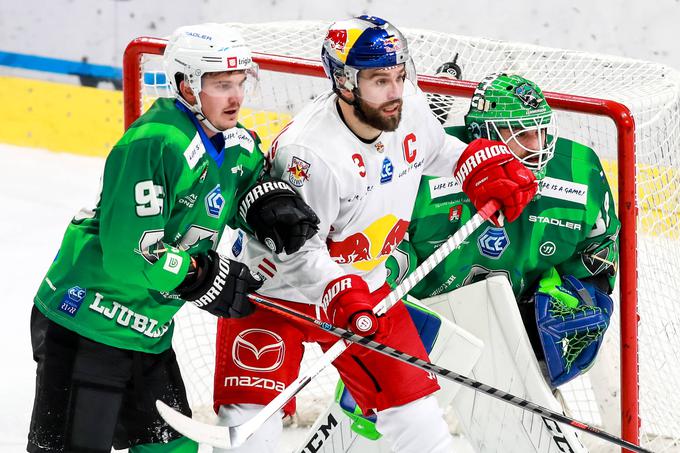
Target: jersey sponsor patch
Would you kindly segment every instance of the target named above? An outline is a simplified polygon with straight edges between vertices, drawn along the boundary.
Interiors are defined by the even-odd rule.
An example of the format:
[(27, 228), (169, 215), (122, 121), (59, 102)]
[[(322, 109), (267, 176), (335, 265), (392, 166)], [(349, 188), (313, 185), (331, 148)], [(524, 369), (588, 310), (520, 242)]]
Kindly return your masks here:
[(100, 293), (95, 293), (94, 299), (91, 303), (88, 308), (100, 314), (104, 317), (110, 320), (114, 320), (116, 325), (122, 327), (129, 328), (136, 332), (149, 338), (160, 338), (165, 334), (173, 323), (172, 319), (164, 324), (160, 325), (158, 320), (146, 316), (135, 312), (128, 307), (116, 301), (105, 301), (103, 297)]
[(385, 157), (383, 161), (381, 170), (380, 179), (380, 183), (383, 184), (389, 183), (393, 179), (394, 167), (392, 163), (389, 158)]
[(207, 213), (210, 217), (219, 218), (222, 210), (225, 204), (225, 199), (221, 193), (221, 189), (220, 184), (217, 184), (214, 189), (209, 192), (206, 196), (205, 201), (206, 209)]
[(233, 128), (228, 130), (223, 133), (225, 142), (225, 148), (228, 148), (236, 146), (240, 146), (250, 152), (252, 152), (254, 148), (255, 143), (253, 138), (247, 131), (243, 129), (238, 127)]
[(378, 141), (378, 142), (374, 144), (374, 146), (377, 152), (382, 153), (384, 150), (384, 144), (380, 141)]
[(61, 302), (58, 309), (62, 312), (74, 318), (83, 301), (88, 291), (78, 286), (75, 286), (68, 289)]
[(232, 348), (232, 354), (233, 360), (236, 366), (244, 370), (262, 372), (270, 372), (280, 368), (284, 361), (285, 357), (285, 344), (281, 336), (276, 333), (269, 330), (254, 328), (242, 331), (235, 338)]
[(549, 257), (555, 254), (557, 248), (554, 242), (550, 241), (546, 241), (541, 244), (539, 248), (539, 252), (542, 256), (547, 257)]
[(289, 174), (289, 182), (294, 186), (298, 187), (302, 187), (305, 182), (309, 179), (309, 171), (311, 164), (295, 156), (293, 156), (290, 164), (287, 170)]
[(588, 185), (574, 182), (546, 176), (539, 182), (539, 193), (543, 196), (564, 200), (584, 205), (587, 203)]
[(163, 266), (163, 269), (174, 274), (178, 274), (182, 266), (183, 258), (179, 255), (172, 253), (168, 252), (165, 256), (165, 262)]
[(451, 206), (449, 210), (449, 221), (451, 222), (458, 221), (461, 219), (462, 209), (462, 205), (460, 204), (456, 204), (458, 205)]
[(482, 255), (494, 259), (499, 259), (510, 243), (508, 236), (504, 228), (492, 227), (488, 227), (477, 240), (479, 250)]
[(234, 257), (238, 257), (241, 254), (243, 247), (244, 234), (242, 230), (238, 230), (237, 236), (235, 240), (231, 250)]
[(200, 159), (205, 153), (205, 149), (203, 145), (199, 134), (197, 133), (183, 154), (185, 158), (190, 169), (194, 169), (194, 168)]
[(462, 188), (459, 182), (455, 178), (451, 177), (441, 177), (439, 178), (435, 178), (428, 181), (429, 186), (430, 190), (430, 198), (434, 199), (448, 195), (462, 193)]
[(391, 213), (376, 220), (363, 230), (352, 234), (341, 240), (335, 240), (329, 237), (326, 242), (331, 258), (339, 264), (352, 264), (354, 268), (363, 271), (369, 271), (385, 261), (404, 238), (408, 229), (409, 221), (398, 218)]
[(533, 223), (544, 223), (556, 226), (562, 228), (564, 228), (581, 231), (581, 224), (570, 221), (548, 217), (543, 216), (529, 215), (528, 220)]

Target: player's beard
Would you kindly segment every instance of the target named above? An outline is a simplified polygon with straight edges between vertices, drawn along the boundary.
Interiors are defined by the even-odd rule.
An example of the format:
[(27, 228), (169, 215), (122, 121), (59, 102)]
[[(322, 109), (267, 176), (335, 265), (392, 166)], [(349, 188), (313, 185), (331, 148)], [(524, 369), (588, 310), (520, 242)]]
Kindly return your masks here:
[[(390, 101), (383, 104), (376, 108), (374, 108), (368, 105), (357, 95), (353, 104), (355, 115), (363, 122), (376, 129), (389, 132), (396, 130), (400, 122), (403, 102), (401, 99)], [(383, 108), (398, 105), (399, 106), (396, 114), (390, 117), (385, 116), (382, 111)]]

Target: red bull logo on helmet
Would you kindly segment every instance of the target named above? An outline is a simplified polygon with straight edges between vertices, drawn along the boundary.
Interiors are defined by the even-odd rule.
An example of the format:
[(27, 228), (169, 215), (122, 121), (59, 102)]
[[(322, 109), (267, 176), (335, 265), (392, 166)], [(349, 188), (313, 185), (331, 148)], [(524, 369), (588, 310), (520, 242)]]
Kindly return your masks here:
[(327, 34), (326, 39), (331, 42), (331, 47), (337, 51), (337, 52), (344, 53), (348, 35), (347, 30), (334, 29), (330, 29)]
[(342, 24), (338, 23), (329, 29), (324, 41), (326, 46), (335, 51), (337, 58), (344, 63), (345, 62), (350, 51), (362, 33), (363, 29), (347, 27), (351, 24)]
[(383, 40), (386, 52), (396, 52), (402, 50), (402, 44), (400, 39), (395, 36), (392, 36), (388, 37)]
[(358, 270), (369, 271), (385, 261), (404, 238), (410, 222), (390, 214), (375, 221), (362, 231), (349, 235), (344, 240), (335, 241), (329, 238), (327, 244), (330, 256), (339, 264), (350, 264)]

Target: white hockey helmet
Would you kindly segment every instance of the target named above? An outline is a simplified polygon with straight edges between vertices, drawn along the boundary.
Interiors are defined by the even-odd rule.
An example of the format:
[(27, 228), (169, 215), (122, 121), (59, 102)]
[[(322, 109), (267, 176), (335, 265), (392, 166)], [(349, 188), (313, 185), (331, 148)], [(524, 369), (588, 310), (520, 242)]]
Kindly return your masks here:
[[(210, 123), (203, 113), (199, 94), (202, 90), (202, 76), (207, 73), (231, 71), (245, 71), (250, 85), (256, 85), (258, 77), (258, 65), (253, 62), (251, 53), (240, 33), (236, 30), (227, 26), (214, 23), (184, 26), (177, 29), (170, 37), (163, 56), (163, 65), (167, 78), (176, 98), (197, 115), (197, 116), (207, 127), (215, 132), (221, 132)], [(181, 80), (185, 82), (196, 96), (196, 105), (190, 105), (180, 94), (179, 87)]]

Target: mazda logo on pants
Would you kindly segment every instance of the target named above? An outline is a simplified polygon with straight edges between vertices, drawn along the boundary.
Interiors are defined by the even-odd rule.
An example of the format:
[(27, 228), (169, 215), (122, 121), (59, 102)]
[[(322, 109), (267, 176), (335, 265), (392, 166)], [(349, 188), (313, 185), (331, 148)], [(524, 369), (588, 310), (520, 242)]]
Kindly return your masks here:
[(262, 372), (273, 371), (279, 368), (283, 363), (285, 355), (285, 345), (282, 339), (279, 335), (268, 330), (254, 328), (242, 331), (235, 339), (232, 348), (232, 355), (234, 362), (239, 368), (250, 371), (257, 371)]

